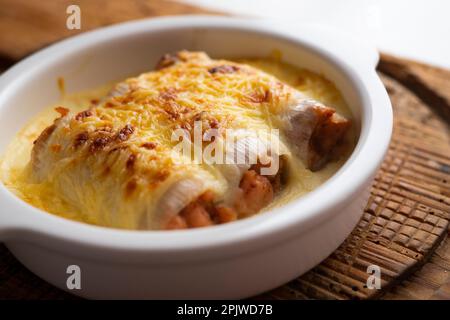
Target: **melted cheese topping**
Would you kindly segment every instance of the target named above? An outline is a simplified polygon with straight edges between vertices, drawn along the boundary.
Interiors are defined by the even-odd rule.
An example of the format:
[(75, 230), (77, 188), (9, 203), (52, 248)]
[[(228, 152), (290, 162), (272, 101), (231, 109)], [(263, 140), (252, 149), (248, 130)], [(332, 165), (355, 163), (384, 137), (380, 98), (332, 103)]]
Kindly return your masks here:
[[(222, 60), (212, 60), (202, 53), (182, 52), (178, 57), (182, 62), (158, 71), (146, 73), (114, 86), (109, 85), (89, 92), (67, 95), (55, 105), (47, 108), (33, 119), (16, 135), (0, 163), (3, 183), (18, 196), (35, 207), (68, 218), (93, 224), (114, 226), (124, 228), (135, 228), (137, 223), (134, 218), (141, 202), (139, 190), (148, 190), (153, 193), (154, 199), (159, 199), (172, 183), (188, 171), (207, 183), (207, 187), (221, 194), (226, 188), (226, 183), (214, 166), (189, 164), (177, 165), (172, 164), (182, 155), (173, 152), (174, 142), (172, 138), (173, 129), (182, 128), (193, 131), (193, 121), (201, 121), (204, 128), (237, 129), (241, 128), (268, 129), (276, 126), (273, 115), (283, 100), (288, 100), (292, 93), (285, 83), (314, 99), (334, 108), (342, 115), (350, 117), (350, 112), (341, 96), (332, 83), (317, 74), (288, 65), (274, 58), (238, 60), (234, 62)], [(343, 157), (338, 161), (330, 163), (319, 172), (310, 172), (297, 158), (292, 160), (289, 184), (269, 207), (278, 206), (312, 190), (329, 178), (343, 163), (347, 157)], [(49, 152), (43, 153), (46, 159), (34, 159), (39, 171), (30, 164), (30, 155), (34, 141), (45, 128), (52, 124), (56, 114), (54, 110), (56, 106), (63, 106), (71, 111), (67, 115), (63, 114), (47, 145)], [(73, 196), (62, 195), (61, 188), (73, 188)], [(122, 197), (136, 204), (123, 207), (118, 203), (124, 201)], [(87, 163), (98, 175), (84, 171)], [(114, 173), (104, 180), (105, 168)], [(119, 208), (113, 215), (104, 208)], [(60, 175), (67, 172), (73, 172), (63, 180)], [(74, 184), (75, 176), (86, 176)], [(132, 159), (132, 173), (127, 170)], [(73, 205), (82, 201), (83, 207)], [(111, 89), (113, 94), (104, 98)], [(88, 113), (82, 113), (90, 105)], [(120, 181), (118, 190), (115, 181)], [(122, 133), (126, 135), (124, 139), (120, 138)], [(88, 155), (96, 153), (95, 158)], [(125, 129), (132, 128), (131, 133)]]

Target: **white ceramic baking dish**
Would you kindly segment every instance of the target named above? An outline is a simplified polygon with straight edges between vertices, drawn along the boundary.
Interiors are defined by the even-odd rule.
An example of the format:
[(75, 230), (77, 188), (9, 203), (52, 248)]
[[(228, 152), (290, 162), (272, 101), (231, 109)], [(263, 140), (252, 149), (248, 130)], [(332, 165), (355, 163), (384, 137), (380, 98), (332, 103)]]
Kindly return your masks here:
[(56, 286), (66, 290), (67, 266), (78, 265), (81, 269), (81, 290), (71, 290), (74, 294), (91, 298), (245, 298), (283, 284), (309, 270), (336, 249), (350, 232), (362, 214), (371, 181), (386, 152), (391, 135), (392, 113), (389, 98), (374, 69), (379, 55), (367, 46), (344, 35), (316, 26), (299, 26), (294, 30), (274, 26), (260, 20), (197, 16), (152, 19), (122, 24), (86, 33), (55, 44), (25, 59), (3, 74), (0, 79), (0, 154), (4, 151), (14, 134), (40, 109), (58, 100), (60, 93), (56, 84), (57, 77), (64, 77), (68, 92), (88, 89), (151, 69), (162, 54), (183, 49), (207, 51), (212, 57), (266, 56), (274, 49), (280, 50), (285, 61), (323, 74), (337, 85), (351, 108), (359, 135), (358, 144), (348, 161), (331, 179), (311, 193), (282, 207), (237, 222), (201, 229), (182, 231), (124, 231), (93, 226), (64, 219), (36, 209), (16, 197), (0, 183), (0, 238), (18, 259), (34, 273)]

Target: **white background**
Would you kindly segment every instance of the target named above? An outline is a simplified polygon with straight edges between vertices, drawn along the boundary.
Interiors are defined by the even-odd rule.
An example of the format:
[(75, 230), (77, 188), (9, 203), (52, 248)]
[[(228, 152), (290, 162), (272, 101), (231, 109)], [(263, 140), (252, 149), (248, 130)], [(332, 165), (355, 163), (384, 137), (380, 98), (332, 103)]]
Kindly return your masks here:
[(179, 0), (187, 3), (240, 15), (270, 18), (294, 28), (296, 22), (318, 23), (341, 29), (372, 42), (380, 50), (397, 55), (414, 59), (450, 69), (450, 0)]

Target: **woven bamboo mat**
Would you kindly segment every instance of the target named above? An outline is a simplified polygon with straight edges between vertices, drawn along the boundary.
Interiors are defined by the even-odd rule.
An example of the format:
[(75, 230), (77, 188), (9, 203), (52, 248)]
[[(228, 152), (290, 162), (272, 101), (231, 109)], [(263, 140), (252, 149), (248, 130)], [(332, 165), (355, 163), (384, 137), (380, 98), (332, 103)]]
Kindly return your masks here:
[[(257, 298), (270, 299), (361, 299), (381, 297), (391, 299), (450, 299), (450, 241), (444, 240), (447, 236), (450, 218), (450, 138), (448, 124), (450, 120), (450, 71), (384, 55), (378, 67), (394, 106), (394, 134), (388, 154), (373, 184), (370, 198), (361, 221), (352, 233), (338, 249), (317, 267), (297, 279)], [(64, 27), (65, 9), (71, 2), (64, 0), (35, 3), (23, 0), (0, 0), (0, 66), (7, 66), (33, 51), (51, 42), (71, 35)], [(132, 0), (123, 5), (123, 1), (115, 0), (109, 1), (101, 0), (89, 1), (78, 1), (82, 9), (83, 31), (116, 22), (156, 15), (192, 13), (206, 13), (201, 9), (165, 1)], [(71, 295), (57, 289), (35, 276), (19, 263), (4, 246), (0, 244), (0, 298), (15, 299), (74, 299)], [(366, 287), (368, 265), (378, 265), (381, 271), (381, 290), (371, 290)]]
[[(301, 277), (280, 288), (274, 290), (263, 297), (291, 299), (302, 298), (337, 299), (362, 299), (379, 297), (425, 263), (434, 250), (447, 235), (450, 217), (450, 142), (446, 125), (413, 93), (391, 78), (382, 76), (393, 103), (395, 120), (393, 138), (386, 158), (372, 185), (371, 195), (362, 218), (352, 233), (334, 253), (318, 266)], [(381, 290), (372, 290), (366, 287), (366, 282), (369, 275), (366, 268), (370, 265), (379, 265), (381, 270)], [(450, 283), (450, 277), (443, 282)]]

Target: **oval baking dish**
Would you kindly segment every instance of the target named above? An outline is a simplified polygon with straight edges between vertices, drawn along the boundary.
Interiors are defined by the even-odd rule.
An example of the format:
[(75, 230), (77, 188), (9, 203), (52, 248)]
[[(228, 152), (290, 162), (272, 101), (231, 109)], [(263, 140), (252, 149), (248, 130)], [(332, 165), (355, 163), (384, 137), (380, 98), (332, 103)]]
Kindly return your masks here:
[(285, 205), (233, 223), (198, 229), (170, 231), (129, 231), (93, 226), (54, 216), (33, 207), (14, 196), (4, 185), (0, 185), (0, 238), (20, 261), (40, 277), (67, 291), (67, 266), (76, 265), (81, 269), (81, 289), (70, 292), (88, 298), (243, 298), (269, 290), (298, 276), (317, 264), (339, 246), (355, 225), (362, 214), (371, 181), (388, 147), (392, 125), (392, 112), (388, 96), (375, 71), (376, 52), (345, 35), (315, 26), (299, 26), (294, 32), (257, 21), (218, 17), (186, 16), (153, 19), (122, 24), (83, 34), (51, 46), (22, 61), (0, 77), (0, 154), (4, 151), (14, 135), (39, 109), (56, 101), (60, 93), (56, 82), (59, 77), (65, 78), (66, 90), (72, 92), (81, 91), (145, 71), (164, 54), (181, 50), (204, 51), (217, 58), (267, 56), (274, 50), (280, 51), (284, 62), (322, 74), (336, 85), (352, 112), (354, 125), (358, 134), (358, 142), (350, 157), (337, 173), (315, 190)]

